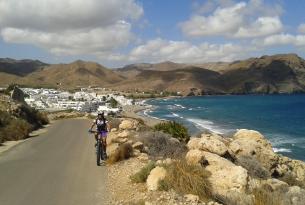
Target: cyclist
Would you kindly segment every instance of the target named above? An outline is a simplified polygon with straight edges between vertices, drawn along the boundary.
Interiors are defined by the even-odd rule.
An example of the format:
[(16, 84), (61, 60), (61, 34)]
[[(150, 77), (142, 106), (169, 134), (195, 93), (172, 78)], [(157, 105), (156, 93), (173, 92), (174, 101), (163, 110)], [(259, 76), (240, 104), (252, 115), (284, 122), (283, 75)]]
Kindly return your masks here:
[(109, 123), (108, 122), (105, 117), (103, 111), (102, 113), (98, 113), (98, 115), (96, 119), (94, 120), (90, 130), (91, 132), (95, 125), (97, 133), (96, 131), (95, 138), (97, 142), (98, 136), (99, 135), (101, 135), (102, 142), (104, 146), (105, 150), (104, 150), (106, 154), (107, 141), (106, 143), (107, 135), (107, 134), (110, 129)]

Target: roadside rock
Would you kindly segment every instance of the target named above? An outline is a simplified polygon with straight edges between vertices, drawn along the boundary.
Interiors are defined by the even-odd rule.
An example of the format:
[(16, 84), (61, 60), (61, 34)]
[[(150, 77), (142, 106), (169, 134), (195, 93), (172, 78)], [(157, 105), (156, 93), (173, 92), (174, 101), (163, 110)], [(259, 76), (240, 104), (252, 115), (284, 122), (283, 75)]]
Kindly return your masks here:
[(111, 132), (116, 132), (117, 130), (117, 128), (113, 128), (112, 127)]
[(141, 161), (145, 162), (149, 160), (149, 158), (147, 154), (145, 153), (141, 153), (137, 158)]
[(120, 138), (128, 138), (130, 136), (130, 132), (126, 130), (124, 130), (124, 131), (118, 134), (117, 136)]
[(203, 134), (202, 133), (201, 138), (193, 138), (189, 141), (187, 145), (189, 149), (198, 149), (204, 151), (208, 151), (217, 154), (221, 156), (225, 154), (228, 150), (227, 146), (221, 141), (222, 137), (215, 134)]
[(123, 120), (119, 126), (119, 129), (124, 130), (129, 130), (136, 129), (138, 126), (138, 122), (135, 120), (130, 120), (124, 119), (126, 120)]
[(252, 130), (251, 130), (242, 129), (237, 131), (234, 135), (233, 140), (230, 144), (229, 147), (236, 156), (251, 156), (257, 159), (264, 167), (270, 171), (271, 171), (272, 168), (276, 167), (279, 158), (277, 154), (273, 152), (272, 148), (271, 143), (266, 140), (263, 135), (256, 131)]
[(109, 156), (114, 154), (119, 147), (119, 144), (117, 143), (113, 143), (107, 146), (107, 155)]
[(132, 145), (133, 149), (138, 150), (139, 150), (141, 153), (144, 148), (144, 144), (143, 143), (138, 141), (139, 142), (136, 142)]
[(214, 193), (220, 195), (225, 196), (227, 192), (232, 191), (243, 193), (246, 189), (248, 178), (247, 170), (241, 167), (242, 166), (237, 166), (228, 160), (219, 156), (215, 154), (204, 151), (198, 150), (191, 150), (187, 153), (186, 158), (187, 162), (193, 164), (199, 163), (205, 167), (207, 171), (210, 171), (211, 175), (209, 178), (210, 184), (211, 182), (212, 189)]
[(146, 183), (148, 190), (154, 191), (159, 189), (158, 188), (159, 181), (164, 179), (166, 175), (166, 170), (162, 167), (155, 167), (150, 173), (147, 179)]

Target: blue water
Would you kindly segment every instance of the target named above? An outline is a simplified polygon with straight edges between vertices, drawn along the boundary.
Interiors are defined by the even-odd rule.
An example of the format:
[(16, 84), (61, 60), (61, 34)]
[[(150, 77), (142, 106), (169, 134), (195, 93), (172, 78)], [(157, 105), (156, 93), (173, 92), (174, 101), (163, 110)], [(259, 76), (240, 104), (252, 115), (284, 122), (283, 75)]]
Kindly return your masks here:
[(162, 119), (173, 120), (180, 122), (187, 126), (191, 134), (195, 134), (204, 130), (209, 130), (220, 134), (229, 135), (242, 128), (258, 130), (271, 141), (275, 151), (289, 157), (305, 161), (305, 95), (249, 95), (247, 96), (214, 96), (194, 97), (167, 99), (156, 99), (147, 101), (148, 104), (154, 105), (154, 109), (145, 111), (145, 114)]

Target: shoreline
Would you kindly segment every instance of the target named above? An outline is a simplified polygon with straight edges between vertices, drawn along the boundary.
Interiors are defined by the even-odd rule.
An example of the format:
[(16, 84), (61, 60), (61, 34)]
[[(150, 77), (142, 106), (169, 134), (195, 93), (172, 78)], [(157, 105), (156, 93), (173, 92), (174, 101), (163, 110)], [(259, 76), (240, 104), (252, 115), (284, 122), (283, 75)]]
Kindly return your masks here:
[(166, 121), (164, 120), (155, 118), (148, 116), (140, 115), (139, 112), (149, 109), (146, 104), (144, 106), (136, 105), (125, 106), (123, 107), (122, 116), (131, 118), (135, 118), (142, 119), (147, 126), (152, 127), (159, 123)]

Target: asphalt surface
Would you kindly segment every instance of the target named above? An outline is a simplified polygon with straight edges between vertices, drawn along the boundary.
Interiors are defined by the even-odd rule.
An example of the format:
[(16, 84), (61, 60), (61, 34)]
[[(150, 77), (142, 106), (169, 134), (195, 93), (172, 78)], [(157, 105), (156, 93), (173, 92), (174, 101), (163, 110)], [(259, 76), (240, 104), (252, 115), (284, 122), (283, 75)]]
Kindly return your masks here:
[(94, 145), (94, 137), (89, 135), (87, 131), (90, 125), (90, 121), (86, 120), (65, 120), (58, 121), (48, 128), (47, 132), (37, 137), (28, 140), (0, 155), (0, 205), (88, 205), (107, 204), (107, 193), (106, 184), (107, 176), (106, 167), (102, 166), (98, 167), (96, 163)]

